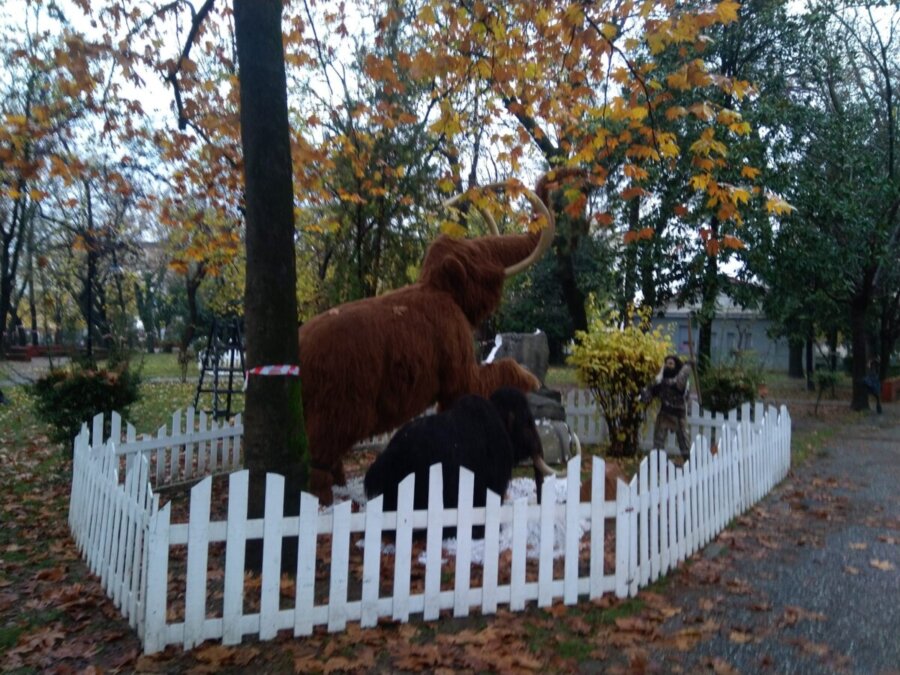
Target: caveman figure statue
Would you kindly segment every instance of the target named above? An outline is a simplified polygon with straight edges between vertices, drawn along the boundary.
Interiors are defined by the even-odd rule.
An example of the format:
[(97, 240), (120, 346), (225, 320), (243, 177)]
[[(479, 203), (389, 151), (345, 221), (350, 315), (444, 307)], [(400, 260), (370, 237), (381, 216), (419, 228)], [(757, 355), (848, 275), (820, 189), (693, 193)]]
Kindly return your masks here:
[[(505, 278), (526, 268), (539, 258), (552, 242), (556, 226), (543, 196), (546, 176), (538, 182), (537, 194), (518, 186), (546, 222), (540, 232), (464, 239), (441, 235), (428, 247), (418, 282), (383, 295), (343, 304), (314, 317), (300, 328), (300, 364), (305, 418), (312, 462), (310, 488), (324, 503), (332, 502), (331, 485), (345, 483), (342, 458), (360, 440), (397, 428), (435, 403), (445, 409), (463, 394), (476, 394), (486, 398), (499, 387), (509, 386), (528, 391), (539, 388), (538, 379), (510, 358), (480, 365), (473, 350), (473, 329), (498, 308)], [(501, 183), (484, 189), (512, 187)]]

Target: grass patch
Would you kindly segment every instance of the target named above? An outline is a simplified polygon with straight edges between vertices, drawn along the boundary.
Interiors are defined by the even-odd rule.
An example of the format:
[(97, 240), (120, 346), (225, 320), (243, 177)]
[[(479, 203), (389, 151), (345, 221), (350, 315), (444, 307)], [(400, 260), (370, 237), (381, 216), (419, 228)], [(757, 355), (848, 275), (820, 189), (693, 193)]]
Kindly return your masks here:
[(139, 433), (148, 433), (153, 432), (162, 426), (170, 423), (172, 413), (177, 410), (185, 408), (193, 404), (196, 383), (164, 382), (152, 382), (144, 381), (140, 387), (140, 397), (131, 407), (130, 421)]
[(594, 648), (589, 642), (582, 639), (573, 639), (569, 640), (560, 641), (557, 645), (556, 651), (559, 656), (565, 659), (572, 659), (580, 662), (586, 660), (590, 655)]
[(614, 606), (601, 611), (599, 614), (589, 615), (589, 619), (594, 623), (609, 625), (614, 624), (617, 619), (629, 617), (643, 610), (645, 606), (645, 602), (638, 598), (626, 600)]
[(0, 651), (4, 651), (11, 648), (16, 645), (20, 636), (25, 632), (25, 628), (18, 626), (11, 626), (7, 627), (0, 627)]
[(571, 388), (580, 386), (577, 379), (576, 369), (571, 367), (561, 366), (554, 366), (549, 368), (545, 377), (545, 384), (549, 389), (564, 388)]
[[(181, 368), (178, 362), (177, 352), (171, 353), (135, 353), (131, 359), (132, 367), (139, 368), (142, 379), (161, 378), (181, 378)], [(198, 374), (193, 360), (188, 367), (188, 379)]]

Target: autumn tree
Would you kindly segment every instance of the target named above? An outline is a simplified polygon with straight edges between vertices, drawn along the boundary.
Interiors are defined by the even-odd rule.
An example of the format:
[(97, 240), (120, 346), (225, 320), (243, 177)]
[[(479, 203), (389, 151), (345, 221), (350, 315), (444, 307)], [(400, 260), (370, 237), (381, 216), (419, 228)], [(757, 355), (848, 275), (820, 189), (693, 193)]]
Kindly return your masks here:
[[(576, 328), (586, 327), (583, 296), (573, 275), (573, 254), (594, 225), (609, 226), (614, 220), (609, 208), (584, 209), (589, 195), (608, 205), (600, 189), (614, 184), (618, 199), (657, 200), (650, 183), (652, 166), (666, 166), (684, 153), (695, 162), (688, 179), (696, 196), (719, 222), (738, 219), (741, 205), (763, 196), (752, 190), (753, 178), (744, 175), (737, 184), (725, 155), (732, 136), (745, 128), (739, 111), (727, 106), (728, 98), (711, 96), (718, 91), (738, 102), (749, 90), (748, 82), (710, 70), (705, 56), (711, 28), (736, 20), (738, 4), (727, 0), (712, 6), (694, 7), (665, 2), (572, 4), (547, 1), (538, 3), (480, 3), (470, 6), (446, 2), (425, 3), (416, 8), (415, 24), (429, 39), (430, 47), (411, 54), (418, 73), (449, 101), (437, 126), (451, 139), (469, 127), (490, 129), (488, 147), (497, 148), (493, 159), (519, 172), (529, 156), (550, 167), (581, 166), (589, 178), (579, 184), (565, 185), (553, 197), (560, 223), (556, 246), (557, 275)], [(695, 122), (699, 131), (688, 144), (678, 132), (664, 128), (662, 122), (685, 117)], [(679, 65), (666, 77), (657, 76), (657, 61), (665, 52), (677, 57)], [(677, 104), (672, 91), (697, 90), (697, 99), (687, 107)], [(454, 107), (453, 101), (469, 101), (472, 90), (479, 92), (483, 106)], [(721, 245), (725, 235), (708, 226), (710, 248)]]
[(896, 268), (900, 234), (900, 174), (896, 149), (898, 130), (895, 93), (900, 65), (897, 61), (898, 13), (874, 6), (852, 6), (829, 2), (818, 4), (808, 16), (810, 54), (815, 56), (803, 74), (801, 96), (810, 112), (805, 122), (796, 172), (797, 181), (792, 200), (798, 204), (798, 216), (808, 227), (819, 231), (827, 237), (824, 255), (838, 263), (830, 267), (819, 260), (819, 273), (834, 277), (828, 285), (845, 314), (851, 341), (853, 386), (852, 407), (857, 410), (868, 409), (868, 395), (863, 383), (878, 322), (875, 316), (879, 298), (886, 300), (884, 308), (890, 310), (894, 293), (892, 269)]
[(345, 39), (353, 57), (345, 64), (331, 43), (325, 39), (329, 27), (337, 29), (340, 16), (320, 9), (323, 30), (317, 29), (319, 14), (307, 16), (315, 57), (312, 68), (294, 71), (291, 90), (304, 92), (299, 105), (304, 123), (295, 142), (295, 162), (298, 187), (304, 197), (300, 225), (304, 234), (302, 247), (313, 254), (321, 294), (319, 310), (411, 282), (410, 269), (420, 262), (437, 214), (440, 195), (436, 187), (445, 151), (443, 136), (428, 129), (428, 110), (437, 106), (430, 88), (412, 75), (416, 65), (409, 60), (407, 50), (417, 37), (410, 34), (410, 22), (397, 12), (381, 18), (362, 18), (357, 30)]

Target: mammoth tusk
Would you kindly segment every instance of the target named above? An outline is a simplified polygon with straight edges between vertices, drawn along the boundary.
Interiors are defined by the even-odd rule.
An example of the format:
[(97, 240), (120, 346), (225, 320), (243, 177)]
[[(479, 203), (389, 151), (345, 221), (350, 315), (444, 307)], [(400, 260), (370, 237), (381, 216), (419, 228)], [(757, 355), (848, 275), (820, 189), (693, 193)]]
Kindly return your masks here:
[(574, 431), (570, 431), (571, 439), (572, 444), (574, 444), (575, 450), (572, 456), (581, 456), (582, 452), (580, 440)]
[[(538, 194), (520, 184), (514, 184), (507, 182), (499, 182), (483, 186), (479, 189), (498, 191), (513, 188), (522, 192), (539, 214), (547, 221), (541, 231), (541, 236), (534, 250), (523, 260), (505, 269), (505, 275), (509, 277), (519, 273), (526, 269), (540, 259), (552, 243), (555, 233), (555, 220), (552, 213)], [(492, 234), (500, 234), (492, 215), (475, 205), (476, 210), (484, 217), (492, 233)], [(450, 207), (462, 200), (468, 198), (468, 193), (462, 193), (447, 200), (443, 203), (443, 207)]]
[(556, 472), (547, 465), (544, 460), (539, 454), (535, 453), (532, 458), (535, 469), (545, 477), (556, 477)]
[[(473, 205), (477, 211), (481, 214), (487, 224), (489, 230), (492, 235), (499, 235), (499, 229), (493, 216), (487, 211), (479, 207), (477, 204), (473, 203)], [(453, 207), (456, 203), (468, 198), (468, 193), (461, 193), (443, 202), (442, 206), (445, 208)], [(506, 184), (502, 183), (494, 185), (501, 185), (505, 187)]]
[(505, 276), (510, 277), (523, 271), (539, 260), (551, 245), (555, 234), (555, 220), (552, 213), (542, 199), (534, 192), (522, 186), (521, 191), (531, 203), (537, 212), (545, 218), (546, 222), (542, 229), (539, 241), (529, 256), (517, 263), (505, 269)]

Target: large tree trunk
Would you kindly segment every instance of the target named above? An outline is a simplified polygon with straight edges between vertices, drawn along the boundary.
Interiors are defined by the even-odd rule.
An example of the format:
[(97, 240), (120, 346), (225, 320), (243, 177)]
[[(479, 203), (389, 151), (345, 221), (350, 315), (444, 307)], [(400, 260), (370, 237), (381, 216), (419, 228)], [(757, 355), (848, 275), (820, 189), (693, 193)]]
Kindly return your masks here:
[(788, 373), (789, 377), (799, 379), (804, 377), (803, 358), (803, 341), (789, 340), (789, 352)]
[(851, 300), (850, 313), (850, 320), (852, 359), (852, 391), (851, 408), (856, 411), (869, 410), (868, 396), (868, 391), (864, 383), (864, 379), (867, 373), (867, 342), (866, 317), (868, 306), (868, 297), (862, 294), (858, 294)]
[[(282, 36), (282, 0), (234, 0), (234, 15), (240, 79), (241, 128), (245, 178), (246, 228), (246, 264), (245, 317), (248, 367), (299, 363), (297, 315), (292, 171)], [(256, 519), (264, 514), (265, 472), (277, 472), (285, 477), (285, 513), (296, 514), (299, 509), (299, 491), (306, 488), (308, 473), (308, 454), (303, 420), (299, 377), (250, 377), (246, 398), (244, 442), (245, 464), (251, 473), (249, 516)], [(295, 569), (296, 541), (284, 540), (283, 569)], [(258, 569), (261, 562), (262, 546), (248, 547), (248, 565)]]
[[(703, 373), (712, 361), (711, 343), (712, 339), (712, 324), (715, 317), (719, 285), (718, 280), (718, 257), (714, 254), (708, 254), (706, 261), (703, 275), (701, 295), (701, 308), (698, 315), (699, 335), (699, 340), (697, 358), (697, 365), (699, 373)], [(711, 236), (718, 239), (718, 220), (713, 219), (711, 223)]]
[(806, 340), (806, 371), (807, 391), (815, 391), (814, 372), (814, 339), (811, 337)]

